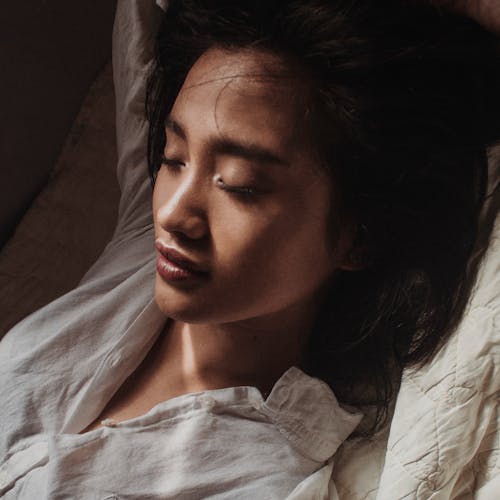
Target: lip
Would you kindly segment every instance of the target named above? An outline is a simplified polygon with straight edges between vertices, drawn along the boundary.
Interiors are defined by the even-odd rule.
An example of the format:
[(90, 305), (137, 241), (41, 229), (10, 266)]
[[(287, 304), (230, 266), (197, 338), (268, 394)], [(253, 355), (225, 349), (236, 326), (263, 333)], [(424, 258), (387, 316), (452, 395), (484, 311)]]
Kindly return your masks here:
[(170, 261), (163, 255), (159, 254), (157, 257), (157, 263), (156, 268), (159, 275), (167, 282), (174, 283), (199, 281), (201, 279), (205, 279), (208, 275), (207, 273), (191, 271), (177, 266), (177, 265)]
[(175, 249), (164, 244), (161, 240), (157, 239), (155, 242), (155, 247), (164, 258), (164, 260), (181, 270), (190, 272), (194, 274), (208, 274), (208, 270), (201, 265), (194, 262)]

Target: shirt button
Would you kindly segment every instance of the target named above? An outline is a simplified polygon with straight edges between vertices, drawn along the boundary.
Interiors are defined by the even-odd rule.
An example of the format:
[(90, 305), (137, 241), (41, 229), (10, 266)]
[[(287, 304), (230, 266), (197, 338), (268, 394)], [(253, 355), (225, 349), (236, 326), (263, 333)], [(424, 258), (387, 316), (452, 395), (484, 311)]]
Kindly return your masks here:
[(114, 427), (118, 424), (117, 423), (113, 418), (107, 418), (103, 420), (102, 419), (101, 424), (105, 427)]

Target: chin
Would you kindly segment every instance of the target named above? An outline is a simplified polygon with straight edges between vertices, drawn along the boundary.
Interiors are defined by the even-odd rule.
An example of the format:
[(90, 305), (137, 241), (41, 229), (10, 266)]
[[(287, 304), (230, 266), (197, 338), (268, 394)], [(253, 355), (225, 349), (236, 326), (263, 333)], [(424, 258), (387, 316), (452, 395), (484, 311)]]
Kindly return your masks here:
[[(264, 304), (259, 303), (256, 298), (247, 296), (243, 297), (238, 295), (235, 290), (223, 295), (214, 290), (208, 291), (195, 288), (191, 289), (177, 288), (164, 283), (158, 276), (155, 287), (155, 300), (158, 307), (165, 316), (179, 322), (194, 324), (221, 324), (253, 320), (279, 311), (279, 307), (274, 307), (272, 301), (268, 301)], [(254, 303), (253, 307), (249, 306)]]
[(180, 322), (196, 324), (197, 323), (207, 323), (212, 322), (216, 319), (209, 313), (215, 309), (209, 306), (202, 301), (194, 299), (188, 295), (181, 296), (175, 292), (166, 293), (164, 290), (159, 290), (156, 287), (155, 296), (155, 300), (158, 307), (163, 314), (167, 317)]
[(167, 317), (177, 321), (188, 323), (203, 323), (203, 314), (201, 317), (199, 312), (193, 310), (193, 307), (189, 307), (188, 305), (183, 306), (171, 300), (167, 300), (163, 297), (156, 294), (155, 299), (156, 303), (161, 312)]
[(162, 278), (157, 274), (155, 284), (155, 300), (160, 310), (167, 316), (176, 320), (187, 322), (187, 318), (193, 320), (203, 314), (200, 310), (200, 304), (203, 303), (189, 287), (171, 285), (164, 282)]

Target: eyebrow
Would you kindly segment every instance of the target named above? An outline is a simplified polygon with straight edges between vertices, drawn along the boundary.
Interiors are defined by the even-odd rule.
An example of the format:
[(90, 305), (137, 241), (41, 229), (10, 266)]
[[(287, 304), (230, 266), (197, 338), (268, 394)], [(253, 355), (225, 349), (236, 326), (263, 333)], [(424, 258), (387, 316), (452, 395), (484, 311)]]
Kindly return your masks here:
[[(213, 143), (213, 149), (216, 154), (234, 156), (258, 163), (273, 164), (287, 166), (289, 162), (273, 152), (256, 144), (239, 141), (227, 138), (216, 138)], [(187, 136), (183, 127), (169, 115), (165, 121), (165, 128), (171, 131), (180, 138), (186, 142)]]

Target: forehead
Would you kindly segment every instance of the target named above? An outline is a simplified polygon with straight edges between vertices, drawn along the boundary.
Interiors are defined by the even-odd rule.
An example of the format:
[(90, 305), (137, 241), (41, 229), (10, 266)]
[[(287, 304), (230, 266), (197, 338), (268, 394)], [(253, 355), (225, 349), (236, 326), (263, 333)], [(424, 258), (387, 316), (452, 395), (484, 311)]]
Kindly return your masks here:
[(206, 127), (208, 131), (214, 126), (221, 135), (237, 133), (243, 138), (250, 139), (259, 138), (281, 143), (284, 147), (298, 146), (299, 138), (304, 136), (304, 122), (306, 111), (306, 86), (302, 83), (299, 72), (279, 56), (268, 52), (253, 50), (225, 50), (213, 47), (203, 54), (191, 68), (173, 106), (171, 114), (187, 123)]

